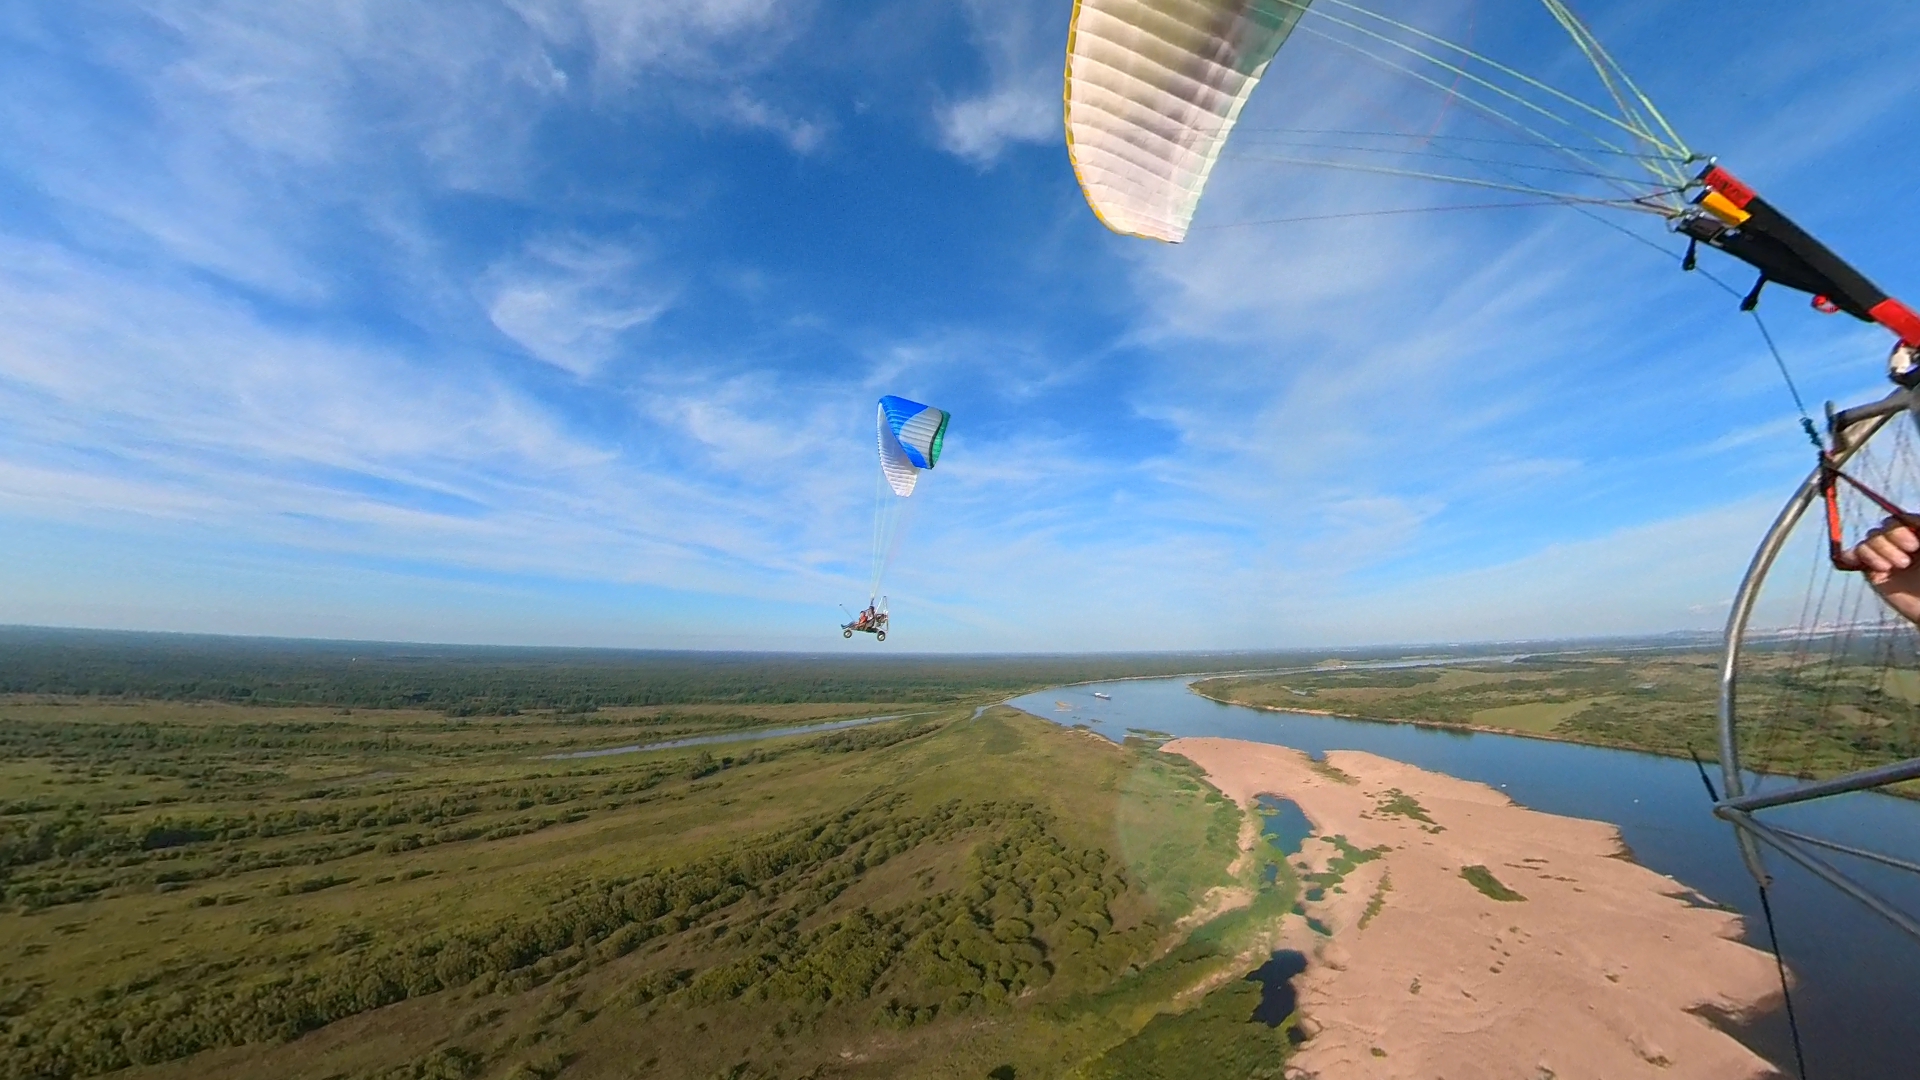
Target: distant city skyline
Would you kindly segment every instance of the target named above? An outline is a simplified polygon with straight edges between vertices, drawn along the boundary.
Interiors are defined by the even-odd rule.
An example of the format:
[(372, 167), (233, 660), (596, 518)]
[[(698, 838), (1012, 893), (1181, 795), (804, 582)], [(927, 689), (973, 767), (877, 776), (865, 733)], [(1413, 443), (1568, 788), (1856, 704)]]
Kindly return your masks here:
[[(1177, 248), (1108, 234), (1082, 201), (1062, 144), (1059, 79), (1070, 0), (870, 4), (761, 0), (635, 5), (549, 0), (371, 8), (336, 2), (59, 4), (31, 1), (0, 25), (0, 624), (466, 644), (847, 651), (1253, 650), (1713, 631), (1761, 530), (1813, 462), (1774, 363), (1733, 297), (1676, 268), (1680, 246), (1647, 222), (1640, 243), (1562, 207), (1245, 223), (1437, 204), (1452, 196), (1419, 184), (1223, 159), (1189, 240)], [(1762, 2), (1709, 48), (1683, 28), (1713, 19), (1696, 0), (1582, 10), (1693, 146), (1718, 156), (1894, 294), (1920, 303), (1908, 242), (1920, 152), (1904, 145), (1920, 86), (1920, 8)], [(894, 620), (887, 644), (840, 639), (841, 607), (865, 604), (874, 485), (874, 400), (891, 392), (951, 411), (944, 458), (922, 484), (886, 584)], [(1810, 406), (1877, 393), (1887, 338), (1778, 290), (1760, 306)], [(1304, 101), (1371, 125), (1430, 122), (1289, 77), (1285, 52), (1242, 124), (1284, 128)], [(1575, 78), (1571, 48), (1534, 5), (1457, 9), (1542, 75)], [(1702, 263), (1745, 289), (1749, 274), (1707, 252)]]

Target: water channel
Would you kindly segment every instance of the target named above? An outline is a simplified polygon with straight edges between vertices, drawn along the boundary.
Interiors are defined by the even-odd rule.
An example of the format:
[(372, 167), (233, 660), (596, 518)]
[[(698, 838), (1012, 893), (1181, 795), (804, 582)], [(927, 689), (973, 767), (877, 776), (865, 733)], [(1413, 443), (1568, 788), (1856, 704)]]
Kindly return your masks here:
[[(1756, 887), (1738, 859), (1729, 827), (1711, 816), (1706, 792), (1692, 763), (1652, 755), (1520, 737), (1270, 711), (1220, 704), (1190, 692), (1187, 677), (1059, 687), (1014, 699), (1008, 704), (1063, 725), (1083, 724), (1118, 742), (1130, 728), (1182, 736), (1218, 736), (1286, 745), (1317, 756), (1331, 749), (1361, 750), (1499, 788), (1521, 804), (1545, 812), (1607, 821), (1617, 826), (1638, 861), (1747, 916), (1750, 942), (1766, 947)], [(1784, 956), (1797, 979), (1794, 994), (1810, 1075), (1817, 1077), (1902, 1077), (1916, 1075), (1920, 1041), (1920, 946), (1839, 893), (1782, 860), (1775, 860), (1774, 906)], [(1920, 860), (1920, 803), (1877, 795), (1854, 795), (1797, 808), (1779, 822), (1844, 842), (1867, 843)], [(1764, 1056), (1790, 1070), (1793, 1063), (1783, 1014), (1761, 1017), (1736, 1033)], [(1859, 875), (1883, 895), (1912, 904), (1920, 884), (1905, 875), (1864, 871)]]

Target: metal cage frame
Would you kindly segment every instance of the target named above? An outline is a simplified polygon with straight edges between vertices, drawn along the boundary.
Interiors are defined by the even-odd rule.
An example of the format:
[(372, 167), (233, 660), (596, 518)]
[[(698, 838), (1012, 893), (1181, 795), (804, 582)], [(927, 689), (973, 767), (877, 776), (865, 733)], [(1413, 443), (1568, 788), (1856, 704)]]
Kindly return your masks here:
[[(1818, 838), (1765, 822), (1755, 815), (1764, 810), (1870, 789), (1920, 777), (1920, 758), (1912, 758), (1823, 780), (1802, 782), (1760, 794), (1746, 793), (1736, 734), (1739, 659), (1745, 634), (1763, 585), (1778, 555), (1806, 513), (1821, 497), (1824, 468), (1816, 468), (1781, 510), (1753, 556), (1733, 603), (1725, 630), (1718, 699), (1718, 730), (1723, 789), (1713, 813), (1733, 826), (1747, 869), (1764, 888), (1771, 881), (1761, 850), (1763, 844), (1869, 908), (1920, 943), (1920, 920), (1881, 898), (1823, 856), (1830, 851), (1920, 874), (1920, 864)], [(1920, 408), (1920, 393), (1903, 387), (1874, 402), (1847, 410), (1829, 411), (1830, 464), (1842, 466), (1891, 420)]]

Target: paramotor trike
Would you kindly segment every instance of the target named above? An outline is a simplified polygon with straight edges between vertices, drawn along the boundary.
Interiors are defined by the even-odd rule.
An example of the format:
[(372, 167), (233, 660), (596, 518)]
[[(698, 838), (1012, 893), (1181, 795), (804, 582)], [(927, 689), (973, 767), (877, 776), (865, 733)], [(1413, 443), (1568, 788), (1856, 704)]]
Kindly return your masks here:
[(843, 637), (851, 639), (856, 632), (869, 633), (875, 635), (877, 641), (885, 641), (887, 634), (889, 618), (884, 607), (870, 603), (869, 607), (863, 610), (848, 623), (842, 625)]

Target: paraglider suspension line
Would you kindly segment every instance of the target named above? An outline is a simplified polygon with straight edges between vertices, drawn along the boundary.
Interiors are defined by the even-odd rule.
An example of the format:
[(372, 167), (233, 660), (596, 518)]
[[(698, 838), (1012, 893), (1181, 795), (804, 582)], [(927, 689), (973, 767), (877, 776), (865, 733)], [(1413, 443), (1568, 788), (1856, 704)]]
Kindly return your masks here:
[[(1800, 1080), (1808, 1080), (1801, 1037), (1792, 1003), (1788, 974), (1779, 947), (1776, 924), (1771, 907), (1768, 886), (1762, 881), (1757, 885), (1763, 914), (1767, 928), (1770, 947), (1775, 960), (1796, 1066), (1796, 1073)], [(1719, 795), (1696, 751), (1689, 745), (1688, 751), (1711, 802), (1719, 804)]]
[[(1764, 341), (1797, 409), (1801, 427), (1816, 449), (1824, 452), (1826, 448), (1819, 435), (1816, 425), (1809, 415), (1805, 402), (1776, 343), (1767, 326), (1756, 309), (1747, 309)], [(1730, 288), (1721, 283), (1723, 288)]]
[[(1765, 280), (1761, 279), (1750, 293), (1744, 294), (1710, 272), (1698, 268), (1696, 257), (1697, 242), (1690, 241), (1681, 268), (1688, 272), (1696, 272), (1730, 295), (1742, 298), (1741, 310), (1750, 316), (1787, 388), (1796, 408), (1802, 429), (1817, 450), (1826, 450), (1795, 381), (1774, 338), (1754, 303)], [(1659, 250), (1665, 250), (1637, 235), (1622, 229), (1628, 235)], [(1617, 228), (1613, 222), (1602, 222)]]
[(1761, 905), (1769, 936), (1769, 943), (1774, 956), (1783, 997), (1783, 1003), (1795, 1059), (1797, 1075), (1802, 1080), (1808, 1080), (1801, 1037), (1791, 997), (1788, 975), (1779, 946), (1775, 921), (1770, 903), (1769, 890), (1763, 883), (1758, 889)]
[[(1696, 272), (1730, 295), (1741, 297), (1740, 311), (1750, 316), (1787, 388), (1796, 408), (1802, 429), (1817, 450), (1824, 452), (1826, 448), (1810, 415), (1804, 400), (1777, 344), (1756, 306), (1759, 292), (1766, 280), (1763, 276), (1747, 295), (1708, 271), (1699, 269), (1696, 259), (1697, 241), (1690, 240), (1682, 262), (1682, 269), (1687, 272)], [(1627, 230), (1620, 229), (1623, 233), (1659, 250), (1666, 250)], [(1619, 228), (1614, 222), (1602, 221), (1608, 226)]]
[[(1743, 305), (1742, 310), (1751, 317), (1795, 405), (1801, 428), (1818, 451), (1824, 452), (1827, 448), (1821, 439), (1796, 383), (1772, 334), (1757, 309)], [(1663, 254), (1669, 254), (1666, 248), (1576, 203), (1568, 203), (1572, 209), (1640, 244)], [(1709, 271), (1699, 268), (1695, 255), (1698, 245), (1690, 242), (1681, 264), (1684, 271), (1697, 273), (1728, 294), (1744, 300), (1746, 295)]]
[(1689, 754), (1699, 773), (1702, 782), (1709, 796), (1709, 801), (1716, 804), (1720, 801), (1717, 791), (1709, 777), (1702, 761), (1693, 747), (1690, 744), (1688, 748)]

